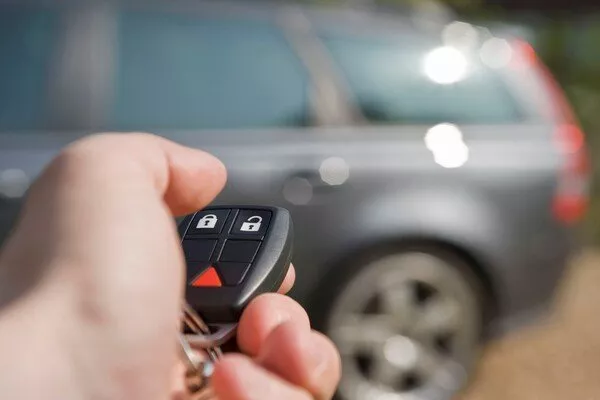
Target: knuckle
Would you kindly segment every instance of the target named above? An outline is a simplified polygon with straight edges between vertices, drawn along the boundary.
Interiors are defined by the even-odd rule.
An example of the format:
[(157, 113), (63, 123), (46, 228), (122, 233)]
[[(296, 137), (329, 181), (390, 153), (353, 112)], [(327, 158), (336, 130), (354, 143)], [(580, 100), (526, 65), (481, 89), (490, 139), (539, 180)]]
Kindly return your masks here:
[(101, 134), (87, 137), (74, 142), (61, 151), (57, 157), (53, 161), (52, 166), (60, 171), (68, 171), (72, 169), (78, 170), (96, 162), (99, 159), (114, 157), (115, 153), (115, 144), (116, 138), (111, 135), (106, 134), (100, 135)]

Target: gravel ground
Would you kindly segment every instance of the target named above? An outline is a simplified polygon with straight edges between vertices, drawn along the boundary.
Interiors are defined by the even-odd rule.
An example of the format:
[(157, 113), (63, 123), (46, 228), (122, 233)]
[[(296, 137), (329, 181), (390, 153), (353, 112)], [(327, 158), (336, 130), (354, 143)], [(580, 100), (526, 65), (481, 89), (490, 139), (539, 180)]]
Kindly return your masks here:
[(457, 400), (509, 400), (552, 400), (557, 399), (600, 400), (600, 251), (589, 251), (577, 258), (568, 272), (556, 300), (553, 313), (548, 321), (541, 325), (517, 332), (495, 343), (491, 343), (484, 352), (483, 358), (473, 382)]

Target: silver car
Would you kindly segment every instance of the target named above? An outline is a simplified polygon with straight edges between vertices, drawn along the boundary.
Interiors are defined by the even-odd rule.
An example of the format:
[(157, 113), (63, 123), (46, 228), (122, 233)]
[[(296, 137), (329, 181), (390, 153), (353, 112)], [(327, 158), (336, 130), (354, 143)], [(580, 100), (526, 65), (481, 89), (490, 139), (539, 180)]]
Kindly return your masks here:
[(297, 283), (292, 295), (307, 307), (315, 325), (333, 339), (342, 353), (343, 378), (338, 392), (341, 399), (447, 399), (467, 382), (482, 341), (528, 321), (546, 309), (574, 246), (572, 230), (586, 208), (588, 168), (583, 136), (560, 91), (528, 43), (492, 35), (489, 30), (462, 22), (439, 23), (406, 16), (354, 10), (295, 7), (278, 2), (261, 4), (191, 1), (124, 2), (1, 0), (0, 19), (0, 238), (8, 235), (30, 182), (65, 145), (94, 131), (151, 131), (189, 146), (206, 149), (224, 160), (231, 179), (216, 203), (279, 205), (290, 209), (296, 226), (295, 260)]

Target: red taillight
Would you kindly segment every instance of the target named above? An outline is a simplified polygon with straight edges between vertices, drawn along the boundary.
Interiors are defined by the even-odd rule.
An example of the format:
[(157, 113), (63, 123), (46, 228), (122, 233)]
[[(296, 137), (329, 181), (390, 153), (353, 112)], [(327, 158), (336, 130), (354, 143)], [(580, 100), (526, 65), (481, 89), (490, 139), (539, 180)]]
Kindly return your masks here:
[(565, 223), (574, 223), (582, 219), (587, 209), (588, 201), (588, 182), (590, 170), (590, 165), (585, 146), (585, 140), (584, 135), (580, 128), (576, 125), (569, 124), (559, 127), (555, 135), (557, 147), (564, 156), (564, 164), (558, 176), (558, 184), (553, 206), (553, 213), (558, 220)]
[(529, 43), (517, 39), (513, 44), (516, 56), (514, 63), (515, 68), (523, 67), (535, 69), (540, 74), (552, 100), (552, 108), (548, 117), (557, 122), (559, 126), (554, 135), (555, 144), (558, 150), (564, 157), (564, 163), (559, 173), (557, 189), (553, 202), (553, 214), (560, 221), (564, 223), (573, 223), (581, 220), (587, 210), (588, 198), (588, 182), (590, 171), (590, 165), (585, 143), (585, 136), (569, 103), (562, 89), (546, 65), (538, 58), (534, 49)]
[(588, 206), (587, 197), (584, 197), (577, 195), (571, 197), (562, 195), (556, 197), (553, 203), (553, 214), (558, 220), (564, 223), (571, 224), (579, 222), (586, 213)]

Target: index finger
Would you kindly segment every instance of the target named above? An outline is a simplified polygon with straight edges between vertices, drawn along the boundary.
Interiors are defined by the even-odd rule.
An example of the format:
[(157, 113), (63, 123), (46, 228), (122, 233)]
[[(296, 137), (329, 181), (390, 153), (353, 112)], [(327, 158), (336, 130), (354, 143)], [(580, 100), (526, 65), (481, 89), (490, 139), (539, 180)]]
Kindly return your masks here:
[(295, 274), (295, 269), (293, 265), (290, 265), (290, 266), (285, 277), (283, 282), (278, 291), (278, 293), (283, 294), (285, 294), (289, 292), (292, 288), (294, 284), (296, 275)]

